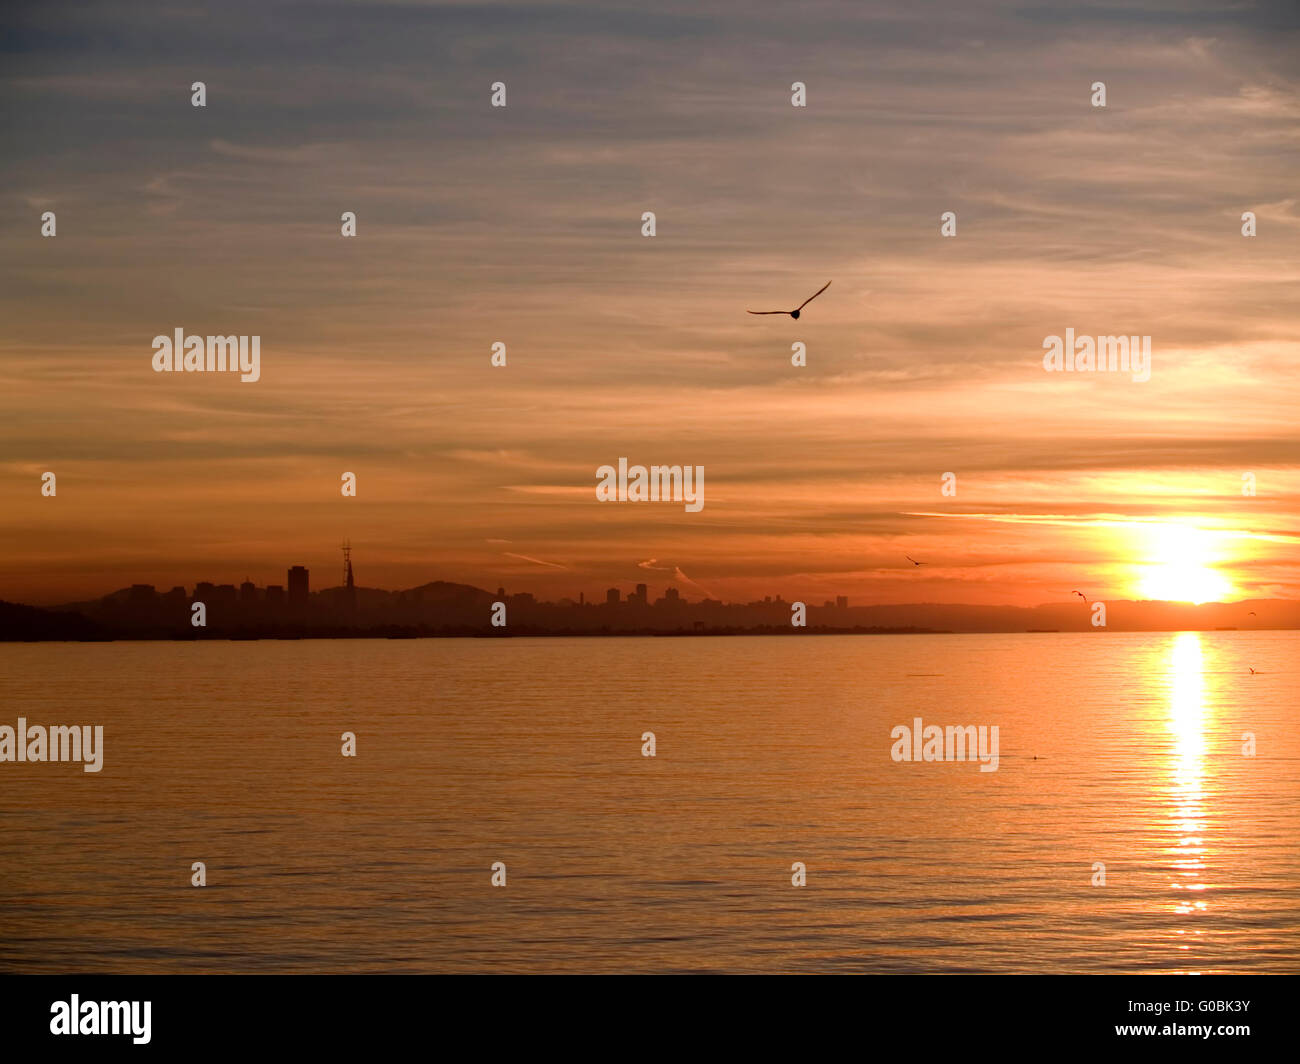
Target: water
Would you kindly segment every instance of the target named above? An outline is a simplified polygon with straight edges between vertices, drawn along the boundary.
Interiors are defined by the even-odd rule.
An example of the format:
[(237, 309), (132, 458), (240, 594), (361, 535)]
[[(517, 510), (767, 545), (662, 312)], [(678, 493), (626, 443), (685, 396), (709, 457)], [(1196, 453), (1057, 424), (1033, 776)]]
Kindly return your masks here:
[[(1300, 633), (1096, 634), (55, 644), (0, 646), (0, 724), (104, 724), (106, 758), (98, 775), (71, 764), (0, 764), (0, 970), (38, 972), (633, 971), (1089, 972), (1300, 972)], [(936, 725), (998, 724), (1000, 767), (985, 774), (976, 763), (893, 763), (889, 730), (918, 716)], [(190, 887), (192, 861), (206, 861), (208, 887)], [(340, 756), (342, 732), (356, 732), (359, 757)], [(806, 862), (808, 886), (791, 886), (792, 862)], [(489, 885), (494, 861), (507, 864), (506, 888)], [(657, 758), (640, 756), (644, 731), (656, 733)], [(1256, 735), (1257, 757), (1242, 756), (1242, 733)], [(1094, 862), (1105, 862), (1106, 886), (1092, 886)]]

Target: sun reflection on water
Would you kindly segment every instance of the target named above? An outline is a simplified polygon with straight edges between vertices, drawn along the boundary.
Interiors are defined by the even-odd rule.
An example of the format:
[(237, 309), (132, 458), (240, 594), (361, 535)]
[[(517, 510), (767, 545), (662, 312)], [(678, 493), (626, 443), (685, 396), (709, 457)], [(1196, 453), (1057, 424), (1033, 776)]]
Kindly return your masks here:
[(1172, 828), (1177, 837), (1171, 861), (1176, 877), (1170, 889), (1189, 894), (1175, 897), (1172, 911), (1184, 915), (1195, 915), (1206, 911), (1206, 901), (1195, 898), (1194, 894), (1208, 889), (1201, 877), (1206, 867), (1204, 783), (1205, 724), (1206, 708), (1203, 651), (1197, 633), (1183, 632), (1175, 638), (1169, 662), (1170, 703), (1169, 726), (1174, 738), (1174, 748), (1169, 768), (1171, 801), (1174, 811)]

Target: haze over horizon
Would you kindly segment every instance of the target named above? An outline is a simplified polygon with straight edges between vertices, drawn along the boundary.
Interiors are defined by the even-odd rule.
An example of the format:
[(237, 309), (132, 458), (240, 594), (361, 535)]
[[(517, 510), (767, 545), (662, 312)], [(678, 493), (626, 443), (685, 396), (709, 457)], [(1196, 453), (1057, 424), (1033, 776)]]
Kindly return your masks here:
[[(308, 20), (238, 1), (213, 14), (147, 2), (125, 12), (56, 4), (5, 7), (0, 217), (0, 599), (47, 606), (101, 595), (131, 583), (282, 582), (287, 565), (336, 574), (340, 540), (351, 539), (361, 584), (398, 589), (437, 579), (558, 598), (615, 586), (675, 584), (685, 597), (1034, 605), (1070, 598), (1300, 599), (1300, 410), (1297, 8), (1281, 3), (1242, 4), (1229, 14), (1192, 0), (1067, 9), (982, 0), (908, 6), (756, 3), (739, 28), (729, 5), (375, 4)], [(174, 331), (261, 336), (261, 380), (152, 372), (152, 338)], [(705, 506), (597, 503), (596, 469), (619, 459), (705, 467)], [(1152, 336), (1152, 375), (1045, 373), (1043, 338), (1066, 333)], [(794, 306), (830, 278), (835, 283), (796, 320), (746, 316), (746, 308)], [(57, 212), (58, 236), (40, 236), (41, 212)], [(357, 237), (340, 237), (341, 212), (357, 213)], [(488, 105), (494, 81), (508, 85), (508, 107)], [(40, 496), (42, 472), (58, 474), (57, 497)], [(943, 211), (957, 213), (957, 236), (939, 236)], [(340, 497), (342, 472), (357, 474), (357, 497)], [(1241, 212), (1256, 212), (1258, 236), (1241, 236)], [(1107, 107), (1089, 106), (1093, 82), (1106, 82)], [(207, 107), (190, 106), (193, 81), (206, 82)], [(492, 343), (507, 344), (508, 366), (489, 365)], [(791, 107), (792, 82), (807, 84), (807, 107)], [(641, 237), (642, 212), (656, 212), (657, 235)], [(807, 344), (807, 366), (791, 366), (792, 343)]]

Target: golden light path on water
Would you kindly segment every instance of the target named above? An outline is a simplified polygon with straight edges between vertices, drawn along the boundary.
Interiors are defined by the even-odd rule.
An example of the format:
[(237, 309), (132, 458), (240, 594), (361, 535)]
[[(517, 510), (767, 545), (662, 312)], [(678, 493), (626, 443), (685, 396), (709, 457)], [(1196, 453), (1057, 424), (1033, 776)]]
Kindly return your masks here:
[[(1199, 636), (1193, 632), (1182, 632), (1175, 638), (1169, 657), (1170, 702), (1168, 724), (1174, 740), (1168, 767), (1170, 800), (1174, 808), (1173, 829), (1175, 838), (1170, 847), (1171, 864), (1177, 870), (1170, 886), (1175, 893), (1171, 904), (1172, 912), (1194, 918), (1207, 912), (1209, 903), (1200, 895), (1209, 887), (1203, 877), (1207, 867), (1208, 851), (1204, 841), (1206, 818), (1204, 782), (1205, 764), (1206, 697), (1203, 652)], [(1190, 919), (1187, 927), (1178, 930), (1177, 934), (1198, 936), (1202, 933)], [(1186, 950), (1192, 948), (1186, 943), (1179, 948)]]
[[(1233, 630), (1192, 633), (1022, 633), (721, 639), (301, 640), (0, 645), (0, 722), (105, 721), (104, 771), (87, 774), (70, 765), (15, 764), (0, 820), (0, 970), (177, 972), (666, 971), (941, 973), (1300, 973), (1300, 851), (1295, 844), (1300, 792), (1300, 634)], [(1000, 726), (1000, 767), (892, 761), (892, 727), (914, 721)], [(189, 889), (192, 860), (206, 859), (211, 887), (198, 899)], [(356, 732), (362, 756), (341, 765), (338, 737)], [(488, 885), (491, 861), (508, 863), (508, 895)], [(658, 757), (640, 755), (646, 729), (658, 735)], [(794, 861), (807, 865), (807, 886), (791, 884)], [(1259, 737), (1259, 754), (1241, 748), (1243, 732)]]

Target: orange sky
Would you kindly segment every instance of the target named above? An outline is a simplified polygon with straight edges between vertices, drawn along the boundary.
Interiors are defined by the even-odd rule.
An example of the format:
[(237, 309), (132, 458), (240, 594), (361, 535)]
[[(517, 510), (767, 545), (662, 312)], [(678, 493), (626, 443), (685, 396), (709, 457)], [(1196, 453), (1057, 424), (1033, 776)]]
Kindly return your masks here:
[[(683, 3), (601, 9), (398, 4), (332, 13), (306, 32), (262, 14), (214, 19), (140, 7), (137, 35), (107, 33), (103, 12), (6, 11), (4, 27), (17, 43), (0, 76), (5, 106), (0, 161), (0, 599), (54, 604), (133, 583), (283, 582), (287, 565), (308, 564), (315, 588), (336, 583), (346, 536), (362, 585), (401, 588), (440, 578), (555, 597), (644, 582), (698, 596), (1036, 604), (1088, 588), (1098, 597), (1137, 597), (1221, 574), (1226, 597), (1296, 597), (1300, 502), (1296, 128), (1295, 22), (1268, 5), (1222, 19), (1189, 2), (1066, 15), (993, 2), (919, 7), (759, 4), (743, 26), (723, 7)], [(261, 335), (261, 380), (151, 372), (152, 337), (186, 332)], [(618, 461), (705, 466), (705, 508), (595, 501), (596, 468)], [(1044, 372), (1043, 339), (1066, 332), (1152, 336), (1152, 378)], [(795, 305), (830, 278), (835, 283), (796, 321), (743, 311)], [(188, 105), (193, 80), (207, 80), (209, 107)], [(342, 211), (358, 213), (358, 237), (339, 236)], [(494, 80), (507, 82), (508, 107), (488, 106)], [(958, 236), (940, 237), (940, 213), (957, 212)], [(808, 107), (790, 107), (792, 81), (808, 84)], [(1108, 107), (1089, 106), (1095, 80), (1107, 82)], [(344, 470), (358, 474), (355, 500), (338, 492)], [(489, 366), (492, 342), (507, 344), (508, 366)], [(57, 498), (39, 495), (45, 470), (58, 474)], [(45, 210), (57, 212), (58, 236), (39, 236)], [(1240, 235), (1244, 210), (1257, 212), (1258, 236)], [(807, 344), (808, 366), (790, 366), (792, 342)], [(645, 210), (657, 212), (657, 236), (639, 235)], [(940, 494), (942, 473), (956, 473), (957, 496)]]

